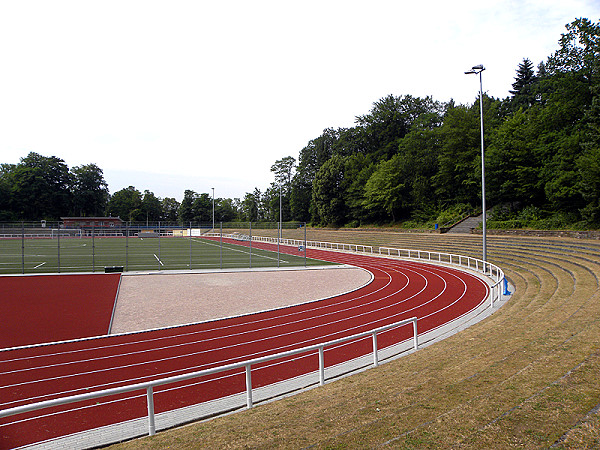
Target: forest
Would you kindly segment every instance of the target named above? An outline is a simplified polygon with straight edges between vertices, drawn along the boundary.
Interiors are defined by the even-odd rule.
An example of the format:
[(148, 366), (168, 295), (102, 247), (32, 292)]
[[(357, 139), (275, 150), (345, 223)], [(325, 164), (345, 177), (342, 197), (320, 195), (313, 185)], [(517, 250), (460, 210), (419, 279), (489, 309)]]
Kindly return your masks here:
[[(374, 102), (370, 112), (356, 117), (354, 128), (326, 129), (300, 150), (298, 157), (286, 156), (274, 162), (271, 168), (274, 180), (262, 191), (258, 188), (239, 199), (215, 199), (215, 220), (220, 221), (279, 221), (280, 194), (283, 220), (306, 222), (316, 226), (354, 227), (383, 225), (413, 228), (432, 227), (434, 223), (446, 225), (481, 210), (481, 148), (479, 95), (468, 105), (403, 95), (389, 95)], [(535, 66), (526, 56), (518, 66), (508, 97), (501, 99), (483, 95), (483, 109), (488, 222), (489, 228), (600, 229), (600, 24), (581, 17), (566, 25), (555, 52)], [(117, 216), (129, 221), (208, 222), (212, 221), (212, 197), (186, 189), (181, 203), (173, 198), (161, 198), (146, 189), (143, 193), (132, 186), (110, 194), (101, 168), (92, 163), (70, 168), (58, 156), (47, 157), (31, 152), (17, 164), (0, 164), (0, 221), (55, 220), (62, 216)]]

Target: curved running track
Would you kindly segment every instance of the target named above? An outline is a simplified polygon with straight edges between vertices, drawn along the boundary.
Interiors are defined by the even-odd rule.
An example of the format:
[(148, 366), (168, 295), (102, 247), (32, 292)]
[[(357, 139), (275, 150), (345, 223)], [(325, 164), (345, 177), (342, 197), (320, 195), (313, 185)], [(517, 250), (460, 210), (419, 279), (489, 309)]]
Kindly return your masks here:
[[(325, 300), (239, 317), (176, 328), (10, 351), (0, 353), (0, 409), (175, 375), (245, 360), (339, 338), (416, 316), (420, 334), (440, 326), (475, 308), (487, 298), (489, 287), (478, 277), (452, 268), (374, 257), (309, 249), (307, 257), (354, 265), (369, 270), (373, 275), (373, 282), (359, 290)], [(145, 391), (97, 400), (0, 419), (0, 448), (10, 448), (147, 415)], [(155, 409), (157, 413), (245, 391), (243, 370), (155, 389)], [(252, 372), (253, 386), (258, 387), (318, 369), (318, 359), (314, 353), (254, 367)], [(329, 366), (372, 351), (370, 338), (325, 350), (325, 365)], [(411, 337), (411, 326), (385, 333), (377, 338), (380, 348)], [(260, 244), (261, 248), (274, 249), (268, 244)]]

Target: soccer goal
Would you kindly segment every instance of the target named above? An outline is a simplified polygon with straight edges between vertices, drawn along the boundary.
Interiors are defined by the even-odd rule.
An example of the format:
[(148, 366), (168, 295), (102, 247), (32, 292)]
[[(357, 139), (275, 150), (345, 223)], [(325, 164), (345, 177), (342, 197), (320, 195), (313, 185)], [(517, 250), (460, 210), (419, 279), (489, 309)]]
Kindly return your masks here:
[(82, 236), (82, 230), (80, 229), (57, 229), (53, 228), (52, 230), (51, 228), (51, 236), (50, 234), (51, 239), (64, 238), (81, 238)]

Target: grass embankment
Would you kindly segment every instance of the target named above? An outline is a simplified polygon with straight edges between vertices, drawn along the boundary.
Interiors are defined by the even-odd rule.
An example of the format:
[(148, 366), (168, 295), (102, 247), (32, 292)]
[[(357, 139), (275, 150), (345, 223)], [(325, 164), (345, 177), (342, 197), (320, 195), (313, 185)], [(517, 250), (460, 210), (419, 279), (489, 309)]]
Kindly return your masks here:
[[(502, 267), (515, 285), (517, 290), (507, 304), (489, 318), (450, 338), (403, 358), (289, 398), (258, 406), (253, 409), (160, 433), (155, 436), (117, 445), (114, 449), (165, 448), (366, 448), (385, 446), (408, 448), (499, 448), (526, 447), (587, 448), (600, 446), (599, 414), (600, 394), (600, 242), (562, 239), (514, 238), (488, 237), (488, 259)], [(308, 239), (434, 250), (476, 256), (481, 254), (481, 237), (381, 232), (310, 230)]]

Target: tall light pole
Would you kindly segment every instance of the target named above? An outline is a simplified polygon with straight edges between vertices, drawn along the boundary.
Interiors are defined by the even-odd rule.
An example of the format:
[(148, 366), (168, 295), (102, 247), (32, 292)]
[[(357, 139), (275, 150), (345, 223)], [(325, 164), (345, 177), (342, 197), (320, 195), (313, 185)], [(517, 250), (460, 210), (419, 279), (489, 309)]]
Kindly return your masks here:
[(214, 194), (214, 190), (215, 188), (213, 186), (212, 191), (212, 231), (214, 234), (215, 224), (215, 211)]
[(482, 216), (483, 246), (482, 252), (483, 254), (482, 260), (485, 262), (487, 260), (486, 237), (486, 207), (485, 184), (485, 163), (484, 140), (483, 108), (483, 104), (482, 73), (485, 69), (483, 65), (479, 64), (480, 65), (473, 66), (471, 70), (465, 72), (465, 74), (478, 74), (480, 83), (480, 115), (481, 137), (481, 168), (482, 208), (483, 213)]
[(281, 184), (279, 184), (279, 216), (278, 237), (278, 241), (277, 246), (278, 250), (278, 268), (280, 264), (280, 257), (279, 259), (280, 251), (280, 246), (282, 231), (282, 199)]

